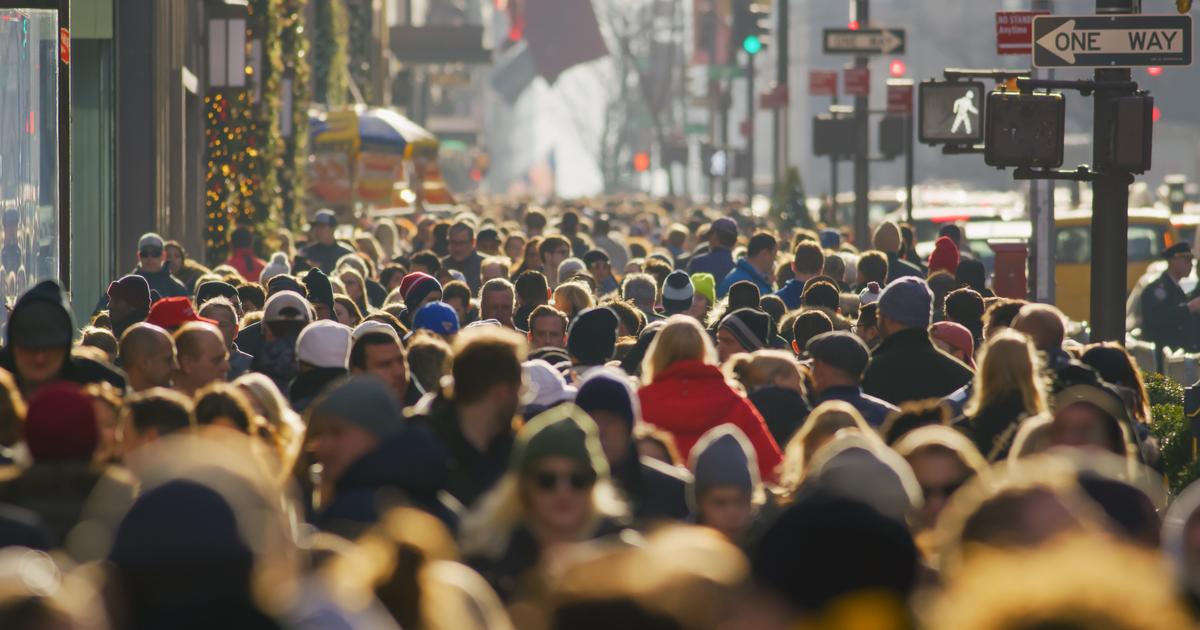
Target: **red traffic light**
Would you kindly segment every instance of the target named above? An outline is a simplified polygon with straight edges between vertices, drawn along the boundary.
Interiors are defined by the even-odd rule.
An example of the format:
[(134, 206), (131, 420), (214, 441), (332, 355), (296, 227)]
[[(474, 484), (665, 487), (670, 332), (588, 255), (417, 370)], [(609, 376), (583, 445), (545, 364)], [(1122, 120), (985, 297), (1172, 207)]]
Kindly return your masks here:
[(848, 29), (856, 31), (860, 29), (860, 25), (858, 20), (851, 20), (848, 24)]
[(906, 64), (901, 59), (893, 59), (889, 65), (889, 74), (893, 77), (903, 77), (907, 72)]
[(1155, 105), (1152, 110), (1152, 121), (1156, 123), (1161, 119), (1162, 115), (1161, 109)]
[(633, 159), (633, 167), (636, 173), (646, 172), (650, 167), (650, 157), (648, 153), (644, 152), (639, 152), (634, 154)]
[(1151, 66), (1146, 68), (1148, 74), (1153, 77), (1157, 77), (1163, 75), (1163, 68), (1158, 66)]

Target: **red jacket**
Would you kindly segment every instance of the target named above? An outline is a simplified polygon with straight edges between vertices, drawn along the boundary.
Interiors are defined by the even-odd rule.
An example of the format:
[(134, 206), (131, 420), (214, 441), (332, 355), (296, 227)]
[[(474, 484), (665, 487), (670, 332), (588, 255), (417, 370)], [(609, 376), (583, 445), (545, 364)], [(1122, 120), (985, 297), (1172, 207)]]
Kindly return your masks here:
[(743, 431), (755, 448), (761, 480), (774, 481), (778, 478), (775, 470), (782, 461), (780, 448), (769, 432), (763, 418), (750, 402), (729, 386), (718, 367), (698, 361), (679, 361), (655, 377), (655, 382), (638, 390), (644, 421), (672, 434), (681, 455), (686, 461), (693, 446), (706, 431), (725, 423), (731, 423)]
[(243, 277), (248, 282), (258, 282), (261, 273), (267, 262), (257, 257), (252, 248), (232, 250), (230, 257), (225, 263), (236, 269)]

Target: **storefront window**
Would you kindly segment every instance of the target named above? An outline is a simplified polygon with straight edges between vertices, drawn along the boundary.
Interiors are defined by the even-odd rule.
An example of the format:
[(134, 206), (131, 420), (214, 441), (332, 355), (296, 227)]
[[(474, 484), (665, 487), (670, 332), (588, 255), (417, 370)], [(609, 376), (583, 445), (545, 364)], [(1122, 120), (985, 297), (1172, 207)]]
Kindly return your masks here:
[[(0, 297), (8, 306), (27, 288), (41, 280), (59, 277), (59, 157), (58, 152), (59, 30), (57, 10), (0, 9), (0, 214), (0, 237)], [(6, 318), (8, 309), (0, 309), (0, 320)]]

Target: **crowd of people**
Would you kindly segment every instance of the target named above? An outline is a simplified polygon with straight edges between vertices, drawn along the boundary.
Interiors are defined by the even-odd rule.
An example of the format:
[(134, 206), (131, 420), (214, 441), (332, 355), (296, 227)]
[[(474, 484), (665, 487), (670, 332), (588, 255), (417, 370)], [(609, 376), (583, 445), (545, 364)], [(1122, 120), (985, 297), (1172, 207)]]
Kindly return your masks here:
[(883, 221), (860, 251), (838, 229), (793, 229), (747, 214), (633, 201), (588, 204), (464, 206), (457, 215), (347, 220), (326, 209), (314, 213), (303, 232), (232, 230), (228, 260), (210, 269), (189, 258), (183, 246), (151, 233), (138, 239), (138, 268), (111, 283), (89, 323), (78, 326), (63, 290), (51, 280), (31, 288), (11, 307), (0, 366), (0, 625), (11, 630), (196, 628), (895, 629), (1179, 630), (1200, 621), (1200, 485), (1166, 496), (1143, 377), (1123, 347), (1070, 340), (1064, 315), (1053, 306), (994, 296), (955, 224), (945, 225), (929, 258), (916, 257), (911, 227)]

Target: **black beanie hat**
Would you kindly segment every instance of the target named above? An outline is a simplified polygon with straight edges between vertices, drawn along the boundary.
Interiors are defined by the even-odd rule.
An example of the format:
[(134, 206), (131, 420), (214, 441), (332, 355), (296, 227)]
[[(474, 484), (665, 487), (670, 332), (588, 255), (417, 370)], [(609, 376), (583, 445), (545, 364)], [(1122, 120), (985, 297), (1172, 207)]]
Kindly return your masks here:
[(829, 308), (836, 311), (840, 305), (840, 298), (838, 289), (832, 282), (824, 281), (808, 282), (803, 292), (802, 299), (802, 303), (804, 306)]
[(689, 275), (685, 272), (680, 270), (674, 270), (666, 277), (662, 291), (662, 297), (665, 314), (671, 315), (685, 312), (690, 309), (695, 291)]
[(619, 322), (617, 315), (611, 309), (604, 307), (595, 307), (581, 311), (569, 325), (567, 350), (577, 363), (590, 366), (603, 364), (611, 359), (615, 352)]
[(733, 335), (746, 351), (752, 351), (769, 347), (773, 338), (772, 324), (770, 316), (764, 312), (748, 308), (740, 308), (725, 316), (720, 323), (719, 329), (726, 329)]
[(307, 296), (310, 302), (314, 304), (322, 304), (332, 309), (334, 302), (332, 286), (327, 276), (318, 268), (314, 268), (307, 273), (304, 279), (304, 283), (307, 290)]
[(744, 308), (756, 309), (760, 306), (761, 294), (758, 286), (751, 282), (743, 280), (735, 283), (731, 286), (728, 292), (728, 307), (731, 311)]

